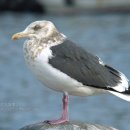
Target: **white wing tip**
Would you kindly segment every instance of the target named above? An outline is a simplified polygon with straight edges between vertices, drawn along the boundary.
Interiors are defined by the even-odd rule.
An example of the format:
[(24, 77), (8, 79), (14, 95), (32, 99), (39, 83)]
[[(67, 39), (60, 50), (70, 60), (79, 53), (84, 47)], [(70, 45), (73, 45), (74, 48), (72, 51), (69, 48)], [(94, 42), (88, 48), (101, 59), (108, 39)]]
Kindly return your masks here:
[(120, 82), (117, 86), (113, 87), (113, 89), (120, 92), (124, 92), (124, 91), (128, 90), (129, 86), (127, 77), (123, 74), (124, 73), (119, 72), (121, 80), (120, 79), (121, 84)]
[(112, 91), (109, 91), (109, 92), (122, 99), (128, 101), (130, 101), (130, 95), (128, 95), (116, 92)]

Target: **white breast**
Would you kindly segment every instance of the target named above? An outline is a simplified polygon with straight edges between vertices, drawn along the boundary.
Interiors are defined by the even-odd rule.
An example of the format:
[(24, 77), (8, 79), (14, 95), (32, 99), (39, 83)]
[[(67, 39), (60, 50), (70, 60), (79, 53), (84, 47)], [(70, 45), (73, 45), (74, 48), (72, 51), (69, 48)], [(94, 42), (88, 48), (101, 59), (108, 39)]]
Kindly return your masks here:
[(29, 59), (31, 58), (26, 58), (26, 56), (25, 55), (25, 59), (29, 67), (43, 84), (48, 87), (54, 90), (64, 92), (68, 92), (69, 94), (81, 96), (93, 95), (94, 94), (98, 91), (100, 92), (100, 89), (96, 89), (91, 87), (83, 86), (82, 83), (79, 82), (73, 79), (59, 70), (57, 69), (56, 69), (49, 64), (48, 61), (49, 58), (53, 58), (52, 52), (49, 47), (46, 47), (42, 52), (35, 60)]

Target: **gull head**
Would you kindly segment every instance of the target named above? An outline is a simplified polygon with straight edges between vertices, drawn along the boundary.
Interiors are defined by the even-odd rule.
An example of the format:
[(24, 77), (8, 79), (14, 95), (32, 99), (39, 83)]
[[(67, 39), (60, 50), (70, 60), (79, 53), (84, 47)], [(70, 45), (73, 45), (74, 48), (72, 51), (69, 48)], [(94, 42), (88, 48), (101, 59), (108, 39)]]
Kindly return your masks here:
[(44, 21), (37, 21), (32, 23), (26, 27), (24, 31), (14, 34), (12, 37), (13, 40), (17, 40), (21, 38), (36, 39), (40, 40), (41, 39), (48, 39), (48, 38), (56, 36), (58, 33), (59, 35), (59, 33), (55, 26), (52, 22), (43, 20)]

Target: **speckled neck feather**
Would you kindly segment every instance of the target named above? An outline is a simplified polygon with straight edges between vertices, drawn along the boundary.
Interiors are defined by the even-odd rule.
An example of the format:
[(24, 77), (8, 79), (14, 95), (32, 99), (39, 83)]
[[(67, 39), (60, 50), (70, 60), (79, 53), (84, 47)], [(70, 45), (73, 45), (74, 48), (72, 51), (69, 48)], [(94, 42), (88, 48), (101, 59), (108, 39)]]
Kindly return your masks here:
[(35, 60), (36, 57), (41, 53), (44, 48), (49, 47), (63, 43), (66, 37), (66, 36), (63, 35), (63, 34), (56, 32), (54, 33), (49, 37), (40, 39), (33, 38), (28, 40), (24, 43), (24, 49), (23, 47), (24, 51), (25, 59), (30, 59)]

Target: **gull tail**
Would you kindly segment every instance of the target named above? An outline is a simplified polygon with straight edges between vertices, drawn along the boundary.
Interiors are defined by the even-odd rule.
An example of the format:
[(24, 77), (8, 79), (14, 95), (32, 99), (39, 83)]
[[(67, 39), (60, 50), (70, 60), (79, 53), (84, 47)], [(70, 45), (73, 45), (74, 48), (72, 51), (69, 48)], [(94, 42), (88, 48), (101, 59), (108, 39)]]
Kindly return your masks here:
[(123, 92), (111, 91), (110, 90), (108, 91), (118, 97), (127, 101), (130, 101), (130, 85), (128, 89), (129, 90), (127, 90)]

